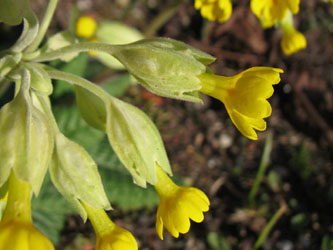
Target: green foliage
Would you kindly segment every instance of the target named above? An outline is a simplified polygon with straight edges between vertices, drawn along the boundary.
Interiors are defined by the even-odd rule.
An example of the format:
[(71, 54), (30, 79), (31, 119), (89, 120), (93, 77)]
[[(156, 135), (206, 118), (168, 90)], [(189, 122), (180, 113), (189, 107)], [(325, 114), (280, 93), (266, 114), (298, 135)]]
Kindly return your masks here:
[[(43, 53), (50, 52), (57, 49), (73, 44), (77, 42), (77, 40), (73, 34), (69, 31), (62, 31), (50, 37), (42, 48), (41, 50)], [(77, 52), (75, 53), (67, 54), (60, 58), (60, 60), (67, 62), (68, 62), (75, 58), (79, 53)]]
[(209, 232), (207, 236), (207, 241), (212, 250), (231, 250), (231, 248), (225, 238), (225, 237), (222, 236), (215, 232)]
[(280, 176), (276, 171), (272, 170), (270, 171), (269, 172), (267, 176), (267, 183), (272, 190), (276, 192), (279, 190), (282, 184), (282, 182)]
[(142, 188), (134, 184), (130, 175), (126, 172), (122, 170), (115, 170), (111, 171), (105, 168), (100, 168), (100, 171), (102, 178), (103, 183), (106, 190), (107, 195), (112, 204), (117, 204), (118, 207), (123, 210), (146, 208), (150, 208), (158, 205), (159, 200), (158, 196), (156, 192), (151, 185), (146, 188)]
[(126, 73), (122, 75), (116, 78), (117, 79), (112, 79), (104, 82), (101, 86), (104, 90), (113, 96), (118, 97), (124, 95), (126, 91), (132, 84), (134, 80), (133, 79), (130, 74)]
[[(88, 56), (86, 53), (82, 53), (69, 62), (59, 67), (60, 70), (66, 72), (74, 74), (81, 76), (83, 76), (88, 64)], [(70, 93), (74, 91), (74, 89), (73, 85), (61, 80), (57, 80), (53, 94), (54, 98), (59, 98), (65, 94)]]
[(295, 228), (300, 229), (304, 229), (302, 228), (306, 227), (309, 222), (309, 217), (304, 213), (299, 213), (295, 215), (291, 218), (291, 225)]
[(298, 171), (302, 178), (306, 179), (311, 175), (312, 171), (312, 166), (310, 160), (310, 156), (308, 148), (306, 141), (304, 141), (301, 146), (298, 152), (294, 153), (294, 154), (291, 160), (291, 164), (294, 169)]
[(10, 25), (17, 25), (21, 23), (24, 16), (25, 18), (26, 14), (27, 9), (30, 9), (30, 5), (29, 0), (14, 0), (16, 1), (10, 0), (1, 0), (0, 5), (0, 21), (4, 22)]
[(321, 249), (322, 250), (333, 250), (333, 236), (327, 235), (325, 235), (322, 240)]

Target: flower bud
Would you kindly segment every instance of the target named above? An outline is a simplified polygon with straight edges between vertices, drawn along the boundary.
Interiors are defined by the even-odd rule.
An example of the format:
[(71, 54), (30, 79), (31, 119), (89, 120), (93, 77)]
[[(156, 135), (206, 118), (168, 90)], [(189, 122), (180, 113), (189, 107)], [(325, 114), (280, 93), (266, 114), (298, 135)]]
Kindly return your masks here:
[(198, 91), (201, 87), (201, 83), (197, 76), (206, 71), (206, 65), (213, 62), (215, 58), (203, 52), (181, 42), (170, 39), (162, 38), (146, 39), (133, 43), (125, 45), (118, 45), (113, 54), (138, 81), (146, 88), (152, 92), (162, 96), (189, 101), (198, 102), (202, 102), (201, 97)]

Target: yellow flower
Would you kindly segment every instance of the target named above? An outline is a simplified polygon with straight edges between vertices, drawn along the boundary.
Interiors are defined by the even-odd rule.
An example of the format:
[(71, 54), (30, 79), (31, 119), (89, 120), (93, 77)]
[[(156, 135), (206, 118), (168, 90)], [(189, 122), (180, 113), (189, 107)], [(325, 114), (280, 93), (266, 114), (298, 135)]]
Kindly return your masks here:
[(282, 50), (285, 55), (289, 55), (294, 53), (298, 51), (306, 48), (307, 44), (305, 36), (300, 32), (294, 29), (293, 30), (292, 32), (284, 32), (283, 35), (281, 42), (281, 46)]
[(232, 5), (230, 0), (195, 0), (195, 8), (200, 10), (202, 17), (206, 18), (211, 21), (213, 21), (224, 22), (230, 18), (232, 11)]
[(31, 211), (31, 188), (28, 182), (22, 181), (16, 178), (15, 174), (11, 173), (9, 180), (8, 195), (7, 203), (2, 221), (0, 223), (0, 250), (54, 250), (54, 247), (50, 241), (32, 224)]
[(190, 226), (190, 219), (198, 223), (203, 221), (204, 217), (203, 212), (209, 211), (209, 200), (205, 194), (199, 189), (192, 187), (181, 187), (175, 184), (157, 164), (156, 168), (157, 174), (157, 183), (154, 187), (158, 193), (160, 198), (160, 204), (157, 211), (156, 220), (156, 230), (159, 237), (163, 240), (163, 225), (171, 234), (171, 235), (177, 238), (180, 233), (188, 233)]
[(138, 248), (136, 241), (132, 234), (128, 231), (122, 228), (115, 225), (114, 229), (109, 233), (105, 234), (102, 236), (97, 235), (95, 250), (123, 250), (125, 249), (128, 250), (137, 250)]
[(284, 19), (289, 9), (293, 14), (297, 14), (299, 10), (299, 6), (300, 0), (251, 0), (250, 6), (253, 13), (260, 19), (261, 23), (264, 28), (268, 28), (274, 25), (275, 23)]
[(302, 49), (306, 48), (307, 44), (305, 36), (300, 32), (295, 29), (294, 27), (292, 14), (289, 11), (287, 15), (279, 24), (283, 31), (283, 36), (281, 42), (281, 47), (284, 54), (289, 55), (294, 53)]
[(97, 23), (96, 22), (92, 17), (88, 16), (81, 16), (78, 20), (76, 24), (76, 32), (77, 36), (84, 38), (91, 38), (95, 33), (97, 27)]
[(128, 231), (118, 226), (109, 218), (104, 209), (100, 208), (94, 208), (82, 202), (81, 202), (85, 209), (88, 215), (88, 217), (93, 227), (96, 234), (96, 240), (95, 249), (98, 250), (137, 250), (138, 248), (136, 241), (132, 234)]
[(13, 220), (3, 220), (0, 224), (0, 250), (54, 250), (52, 243), (39, 231), (34, 227), (32, 223), (25, 222)]
[(266, 129), (266, 122), (262, 119), (270, 116), (272, 111), (270, 104), (266, 99), (272, 96), (274, 90), (272, 85), (279, 83), (280, 79), (280, 73), (284, 73), (282, 69), (267, 67), (253, 67), (231, 77), (220, 76), (206, 73), (199, 76), (202, 83), (202, 87), (200, 91), (213, 97), (223, 102), (230, 117), (234, 124), (241, 133), (248, 138), (254, 140), (258, 139), (257, 135), (254, 129), (262, 131)]

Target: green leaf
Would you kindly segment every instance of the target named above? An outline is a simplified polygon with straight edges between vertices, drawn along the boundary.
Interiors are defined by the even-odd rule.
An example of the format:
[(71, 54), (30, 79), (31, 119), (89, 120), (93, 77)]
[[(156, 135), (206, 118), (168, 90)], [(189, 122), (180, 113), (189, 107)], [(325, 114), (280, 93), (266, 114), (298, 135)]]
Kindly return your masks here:
[[(79, 76), (83, 76), (85, 72), (86, 68), (88, 64), (88, 55), (85, 53), (81, 53), (81, 54), (68, 63), (64, 64), (63, 66), (59, 68), (61, 71), (71, 73)], [(74, 89), (73, 85), (68, 83), (68, 82), (60, 80), (59, 79), (56, 83), (53, 95), (56, 99), (67, 93), (70, 93), (74, 91)]]
[(50, 180), (49, 175), (46, 175), (44, 181), (41, 191), (38, 198), (32, 198), (32, 213), (34, 224), (39, 230), (43, 233), (55, 244), (59, 243), (60, 237), (60, 233), (63, 228), (65, 219), (67, 215), (75, 212), (68, 201), (65, 200), (52, 184)]
[(52, 109), (57, 122), (59, 128), (64, 135), (85, 148), (90, 154), (95, 151), (96, 147), (106, 138), (105, 133), (95, 129), (88, 125), (82, 118), (76, 106), (56, 106)]
[(207, 236), (207, 241), (210, 247), (214, 250), (230, 250), (231, 248), (228, 243), (224, 237), (215, 232), (209, 232)]
[(49, 163), (53, 148), (53, 135), (48, 121), (43, 113), (33, 105), (28, 90), (30, 82), (30, 76), (27, 70), (23, 75), (22, 87), (16, 97), (2, 108), (0, 112), (0, 131), (1, 135), (0, 140), (0, 167), (0, 188), (7, 180), (11, 169), (13, 169), (16, 175), (21, 179), (29, 182), (36, 195), (38, 194)]
[[(41, 50), (41, 53), (51, 52), (52, 51), (73, 44), (77, 43), (78, 41), (74, 35), (69, 31), (62, 31), (52, 36), (48, 39), (46, 43)], [(68, 62), (75, 58), (79, 53), (78, 52), (74, 53), (68, 54), (60, 58), (60, 60), (67, 62)]]
[(147, 188), (142, 188), (138, 186), (133, 184), (131, 177), (128, 173), (124, 173), (120, 171), (115, 170), (111, 170), (103, 168), (100, 168), (101, 177), (108, 197), (111, 202), (118, 205), (120, 209), (124, 210), (146, 208), (150, 208), (156, 206), (159, 202), (159, 198), (156, 192), (152, 186), (148, 186)]
[(0, 5), (0, 22), (4, 22), (10, 25), (17, 25), (21, 23), (24, 16), (26, 16), (26, 12), (29, 7), (30, 9), (30, 5), (29, 0), (1, 0)]
[(76, 102), (82, 116), (86, 121), (87, 123), (93, 127), (102, 131), (105, 131), (106, 125), (106, 118), (107, 114), (106, 109), (106, 105), (103, 100), (93, 93), (81, 87), (77, 86), (75, 86), (75, 88)]
[(104, 82), (101, 86), (104, 90), (113, 96), (118, 97), (124, 95), (128, 88), (133, 84), (133, 80), (130, 74), (127, 73), (109, 81)]
[(309, 152), (307, 143), (304, 141), (301, 146), (298, 152), (294, 153), (294, 154), (291, 160), (291, 164), (294, 169), (297, 170), (302, 178), (305, 179), (309, 178), (313, 170), (312, 168), (311, 159), (310, 160), (311, 155)]
[[(21, 35), (14, 45), (10, 48), (11, 51), (16, 52), (21, 52), (26, 48), (33, 42), (37, 35), (39, 28), (39, 24), (38, 19), (35, 14), (30, 7), (30, 5), (24, 6), (25, 4), (24, 5), (20, 7), (26, 8), (24, 10), (23, 18), (24, 16), (24, 26), (23, 31)], [(22, 0), (17, 1), (21, 3)], [(10, 1), (13, 2), (15, 1)]]
[(155, 164), (158, 163), (167, 173), (171, 174), (171, 169), (160, 134), (153, 123), (146, 114), (136, 107), (115, 98), (110, 98), (110, 103), (107, 109), (107, 134), (111, 145), (121, 161), (134, 178), (134, 182), (142, 187), (146, 187), (146, 181), (154, 185), (156, 182)]
[(50, 172), (51, 178), (53, 183), (62, 195), (68, 199), (80, 214), (85, 221), (87, 216), (85, 209), (81, 205), (80, 200), (88, 204), (93, 207), (97, 208), (112, 209), (106, 197), (99, 173), (96, 164), (89, 154), (81, 146), (65, 137), (64, 135), (59, 132), (55, 137), (55, 150), (51, 161)]
[(321, 246), (321, 250), (332, 250), (333, 248), (333, 237), (328, 235), (325, 235), (322, 240)]

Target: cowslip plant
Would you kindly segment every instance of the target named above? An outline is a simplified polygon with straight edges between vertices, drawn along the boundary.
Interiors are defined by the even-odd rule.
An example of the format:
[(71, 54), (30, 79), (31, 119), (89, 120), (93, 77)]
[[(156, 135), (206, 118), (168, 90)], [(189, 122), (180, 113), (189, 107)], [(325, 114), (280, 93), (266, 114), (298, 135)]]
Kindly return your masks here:
[[(105, 210), (111, 210), (111, 206), (105, 194), (98, 169), (94, 160), (85, 149), (62, 134), (54, 117), (49, 96), (53, 93), (52, 80), (62, 80), (74, 85), (77, 106), (82, 116), (89, 125), (106, 133), (110, 144), (120, 160), (133, 178), (134, 183), (144, 188), (148, 183), (153, 185), (160, 196), (160, 205), (157, 212), (156, 227), (159, 237), (163, 239), (163, 225), (175, 237), (190, 230), (190, 219), (200, 223), (209, 207), (209, 199), (201, 190), (190, 187), (179, 187), (171, 181), (172, 170), (160, 135), (154, 124), (144, 112), (130, 104), (110, 95), (101, 88), (82, 77), (55, 69), (45, 63), (57, 59), (69, 61), (82, 52), (90, 52), (105, 53), (112, 56), (148, 90), (162, 96), (181, 100), (202, 103), (201, 92), (222, 100), (232, 120), (241, 133), (251, 139), (258, 139), (254, 129), (263, 130), (267, 127), (263, 119), (271, 115), (271, 107), (267, 100), (273, 93), (272, 85), (280, 81), (279, 75), (283, 70), (266, 67), (258, 67), (249, 69), (233, 77), (215, 76), (207, 66), (214, 61), (214, 57), (181, 42), (164, 38), (143, 39), (133, 43), (117, 45), (107, 43), (79, 41), (75, 35), (65, 31), (57, 33), (46, 40), (43, 46), (40, 46), (53, 15), (58, 1), (50, 0), (45, 16), (40, 23), (31, 9), (28, 0), (6, 1), (0, 3), (0, 20), (11, 25), (17, 24), (24, 19), (24, 28), (21, 36), (13, 46), (6, 50), (0, 52), (0, 87), (4, 85), (15, 84), (15, 93), (13, 99), (3, 106), (0, 111), (0, 199), (6, 206), (0, 225), (0, 250), (7, 249), (1, 243), (17, 239), (19, 249), (53, 249), (52, 244), (33, 226), (30, 211), (30, 200), (32, 195), (38, 196), (45, 174), (49, 172), (53, 184), (80, 214), (84, 221), (89, 218), (96, 233), (96, 249), (138, 249), (137, 244), (133, 236), (126, 230), (119, 227), (108, 218)], [(77, 32), (87, 38), (95, 34), (94, 24), (90, 19), (82, 20), (93, 32)], [(20, 234), (14, 235), (14, 228)], [(8, 202), (4, 197), (8, 192)]]

